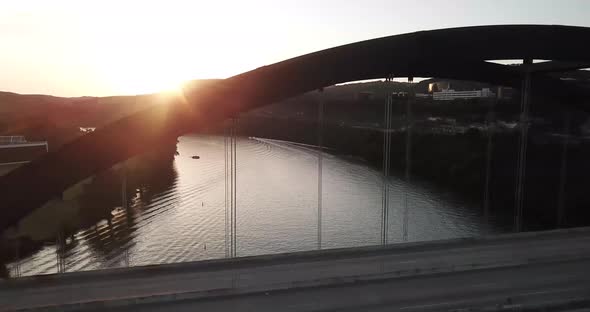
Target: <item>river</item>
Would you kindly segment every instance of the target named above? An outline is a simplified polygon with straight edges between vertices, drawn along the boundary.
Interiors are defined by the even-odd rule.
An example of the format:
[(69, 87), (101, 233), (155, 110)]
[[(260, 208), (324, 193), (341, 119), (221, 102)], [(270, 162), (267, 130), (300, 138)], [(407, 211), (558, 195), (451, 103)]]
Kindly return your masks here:
[[(223, 137), (207, 135), (187, 135), (180, 138), (177, 147), (178, 154), (170, 161), (170, 165), (159, 168), (139, 186), (127, 191), (127, 210), (116, 203), (120, 195), (115, 195), (110, 203), (100, 204), (108, 213), (106, 217), (98, 214), (90, 218), (76, 217), (76, 229), (56, 247), (55, 243), (46, 243), (18, 261), (8, 264), (12, 275), (31, 275), (118, 267), (180, 262), (227, 257), (225, 227), (225, 150)], [(245, 256), (318, 249), (318, 149), (285, 142), (252, 138), (237, 138), (236, 255)], [(381, 233), (384, 180), (381, 173), (359, 159), (323, 153), (322, 160), (321, 248), (334, 248), (373, 245), (382, 243)], [(479, 204), (464, 200), (429, 183), (417, 181), (407, 186), (401, 177), (391, 176), (386, 181), (389, 195), (388, 242), (403, 242), (403, 219), (405, 201), (408, 208), (408, 241), (419, 241), (483, 235), (504, 232), (505, 228), (484, 220)], [(192, 155), (199, 155), (200, 159), (193, 159)]]

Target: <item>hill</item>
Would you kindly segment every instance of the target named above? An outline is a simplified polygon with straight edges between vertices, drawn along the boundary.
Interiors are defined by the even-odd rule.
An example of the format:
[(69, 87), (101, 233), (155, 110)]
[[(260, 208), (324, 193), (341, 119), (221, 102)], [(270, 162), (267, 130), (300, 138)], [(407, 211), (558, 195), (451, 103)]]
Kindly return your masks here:
[[(47, 95), (27, 95), (0, 91), (0, 135), (24, 135), (30, 140), (49, 140), (50, 149), (54, 149), (80, 135), (80, 127), (100, 127), (121, 118), (151, 106), (165, 103), (174, 99), (173, 95), (165, 93), (160, 93), (130, 96), (90, 97), (59, 97)], [(188, 83), (191, 87), (198, 87), (214, 80), (196, 80)]]

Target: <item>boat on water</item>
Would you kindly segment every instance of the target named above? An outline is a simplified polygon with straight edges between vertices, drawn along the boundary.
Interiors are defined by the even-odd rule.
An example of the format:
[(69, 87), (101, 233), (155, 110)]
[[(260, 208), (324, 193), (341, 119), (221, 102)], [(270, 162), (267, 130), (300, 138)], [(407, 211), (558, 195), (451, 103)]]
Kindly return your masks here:
[(29, 141), (23, 136), (0, 136), (0, 176), (5, 174), (14, 169), (33, 160), (38, 157), (48, 152), (48, 141)]

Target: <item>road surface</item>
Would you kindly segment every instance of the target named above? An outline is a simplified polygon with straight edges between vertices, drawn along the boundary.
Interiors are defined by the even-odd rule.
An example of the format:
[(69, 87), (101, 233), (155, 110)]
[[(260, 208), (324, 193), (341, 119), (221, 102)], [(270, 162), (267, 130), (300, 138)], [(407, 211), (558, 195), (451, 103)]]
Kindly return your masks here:
[(590, 232), (590, 228), (542, 233), (527, 233), (479, 239), (463, 239), (336, 250), (331, 250), (143, 267), (29, 277), (0, 281), (0, 310), (12, 310), (38, 308), (52, 309), (58, 311), (84, 309), (132, 310), (141, 306), (142, 310), (230, 310), (234, 309), (264, 311), (278, 308), (285, 311), (326, 310), (348, 308), (361, 311), (387, 309), (392, 307), (417, 310), (467, 304), (499, 304), (508, 297), (529, 302), (550, 299), (586, 298), (590, 291)]
[[(533, 265), (522, 268), (511, 268), (476, 270), (457, 273), (448, 273), (410, 278), (391, 279), (386, 281), (363, 283), (332, 287), (321, 287), (308, 289), (261, 293), (241, 296), (225, 297), (209, 300), (191, 300), (145, 305), (141, 306), (141, 311), (372, 311), (443, 311), (476, 307), (493, 308), (523, 307), (556, 302), (567, 306), (577, 299), (588, 299), (590, 294), (590, 274), (579, 274), (590, 269), (590, 261), (576, 261), (568, 263)], [(135, 311), (139, 306), (127, 306), (112, 311)], [(584, 306), (590, 307), (585, 301)]]

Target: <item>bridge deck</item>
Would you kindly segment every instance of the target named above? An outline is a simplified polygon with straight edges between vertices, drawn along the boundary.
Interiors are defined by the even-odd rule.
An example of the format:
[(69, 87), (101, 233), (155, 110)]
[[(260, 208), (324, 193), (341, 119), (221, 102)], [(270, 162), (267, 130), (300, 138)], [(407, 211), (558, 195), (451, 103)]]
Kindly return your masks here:
[(590, 228), (539, 233), (527, 233), (480, 239), (466, 239), (337, 250), (332, 250), (132, 268), (29, 277), (0, 281), (0, 310), (8, 310), (45, 307), (61, 311), (80, 308), (97, 309), (131, 309), (133, 304), (145, 304), (141, 309), (172, 310), (203, 308), (227, 310), (246, 306), (254, 310), (275, 309), (298, 311), (309, 309), (335, 309), (358, 306), (363, 310), (368, 310), (367, 304), (377, 310), (384, 304), (418, 308), (435, 307), (452, 299), (456, 302), (469, 302), (476, 293), (479, 300), (522, 294), (545, 299), (549, 297), (563, 297), (565, 293), (577, 295), (590, 295), (590, 274), (586, 269), (590, 263)]

